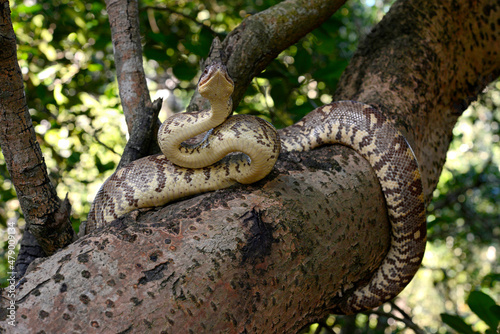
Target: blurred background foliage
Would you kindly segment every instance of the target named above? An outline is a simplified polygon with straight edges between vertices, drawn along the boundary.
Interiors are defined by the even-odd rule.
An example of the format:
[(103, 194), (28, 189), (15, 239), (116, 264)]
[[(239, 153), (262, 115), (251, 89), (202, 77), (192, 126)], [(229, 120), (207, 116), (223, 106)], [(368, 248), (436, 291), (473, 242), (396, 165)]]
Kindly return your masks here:
[[(303, 329), (302, 333), (409, 333), (414, 332), (447, 333), (492, 333), (499, 320), (498, 304), (500, 272), (498, 267), (500, 198), (500, 81), (489, 86), (480, 97), (464, 114), (454, 130), (454, 137), (441, 178), (428, 211), (429, 242), (422, 269), (400, 297), (372, 312), (351, 317), (331, 316), (322, 322)], [(85, 220), (94, 196), (102, 182), (114, 171), (127, 139), (126, 127), (118, 95), (109, 25), (104, 3), (78, 0), (10, 0), (12, 19), (18, 42), (18, 58), (25, 83), (27, 100), (37, 135), (51, 177), (61, 198), (68, 194), (73, 207), (72, 218), (75, 229)], [(254, 79), (237, 111), (261, 116), (280, 128), (294, 123), (315, 107), (330, 102), (340, 76), (359, 43), (388, 10), (393, 1), (377, 0), (355, 1), (351, 0), (323, 25), (284, 52), (258, 77)], [(177, 0), (165, 2), (145, 0), (140, 2), (140, 16), (145, 70), (152, 98), (163, 97), (165, 102), (160, 117), (162, 121), (170, 114), (184, 109), (194, 91), (199, 73), (198, 62), (208, 53), (212, 38), (216, 35), (223, 38), (245, 18), (279, 2), (275, 0), (238, 0), (226, 5), (222, 2)], [(15, 221), (20, 239), (25, 222), (1, 152), (0, 153), (0, 282), (5, 287), (7, 267), (5, 252), (7, 248), (6, 224)], [(490, 305), (493, 299), (492, 307), (482, 308), (474, 305)]]

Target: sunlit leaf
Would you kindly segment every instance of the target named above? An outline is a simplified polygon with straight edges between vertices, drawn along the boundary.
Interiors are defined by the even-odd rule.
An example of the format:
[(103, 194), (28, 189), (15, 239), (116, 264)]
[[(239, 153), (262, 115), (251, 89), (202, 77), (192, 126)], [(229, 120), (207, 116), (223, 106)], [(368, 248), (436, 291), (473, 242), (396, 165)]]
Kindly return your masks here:
[(21, 13), (28, 14), (34, 13), (39, 11), (42, 9), (42, 5), (40, 4), (36, 4), (29, 6), (28, 6), (24, 4), (19, 4), (14, 7), (13, 14)]
[[(483, 292), (479, 291), (472, 291), (469, 296), (467, 302), (471, 310), (491, 328), (497, 328), (499, 324), (500, 320), (500, 314), (498, 311), (498, 306), (493, 299), (488, 295)], [(497, 306), (497, 308), (493, 307)]]
[(60, 84), (56, 84), (54, 88), (54, 97), (57, 103), (60, 105), (68, 103), (69, 100), (68, 99), (62, 92), (63, 87), (62, 84), (58, 83)]

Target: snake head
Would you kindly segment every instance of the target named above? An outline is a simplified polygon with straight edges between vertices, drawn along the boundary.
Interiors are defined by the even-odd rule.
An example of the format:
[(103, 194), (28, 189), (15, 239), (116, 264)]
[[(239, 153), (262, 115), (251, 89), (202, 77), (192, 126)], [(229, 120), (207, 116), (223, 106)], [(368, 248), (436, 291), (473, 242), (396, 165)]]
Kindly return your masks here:
[(206, 67), (200, 78), (198, 85), (198, 89), (200, 94), (204, 97), (211, 101), (216, 100), (227, 101), (231, 95), (234, 89), (234, 83), (228, 74), (227, 69), (223, 64), (219, 63), (215, 63)]

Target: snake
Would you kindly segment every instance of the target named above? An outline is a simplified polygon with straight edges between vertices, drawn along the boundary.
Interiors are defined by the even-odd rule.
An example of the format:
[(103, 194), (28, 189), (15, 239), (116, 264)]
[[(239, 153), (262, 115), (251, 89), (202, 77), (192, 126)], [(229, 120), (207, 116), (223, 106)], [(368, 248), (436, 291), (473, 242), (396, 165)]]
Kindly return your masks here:
[[(96, 195), (88, 215), (85, 235), (136, 209), (162, 206), (178, 199), (210, 191), (226, 188), (236, 184), (248, 184), (256, 182), (267, 176), (274, 167), (279, 155), (281, 147), (279, 136), (273, 125), (263, 119), (252, 115), (239, 115), (229, 116), (232, 112), (232, 101), (231, 97), (234, 87), (234, 82), (228, 74), (227, 69), (221, 62), (214, 62), (205, 68), (198, 82), (198, 92), (209, 101), (211, 109), (195, 113), (181, 113), (173, 115), (163, 122), (158, 131), (158, 144), (163, 154), (152, 155), (134, 161), (113, 173), (103, 184)], [(200, 142), (194, 145), (183, 143), (189, 138), (207, 132)]]
[[(352, 101), (337, 101), (315, 109), (305, 116), (301, 121), (278, 132), (271, 124), (261, 118), (248, 115), (231, 115), (234, 84), (222, 62), (215, 62), (205, 68), (198, 83), (198, 92), (209, 101), (211, 109), (197, 113), (185, 113), (175, 114), (162, 123), (158, 135), (158, 143), (163, 154), (153, 155), (137, 160), (118, 170), (106, 180), (98, 192), (89, 213), (85, 234), (89, 233), (135, 209), (161, 206), (184, 197), (229, 187), (238, 183), (247, 184), (256, 182), (267, 176), (274, 167), (280, 153), (307, 151), (328, 144), (340, 144), (352, 148), (370, 163), (379, 181), (384, 196), (391, 229), (390, 246), (380, 265), (366, 282), (358, 286), (353, 283), (339, 293), (340, 301), (332, 312), (338, 314), (352, 314), (374, 308), (398, 295), (411, 280), (419, 268), (424, 254), (426, 241), (426, 227), (425, 206), (422, 182), (416, 157), (406, 139), (383, 113), (364, 103)], [(185, 144), (186, 140), (206, 132), (202, 140), (196, 144)]]

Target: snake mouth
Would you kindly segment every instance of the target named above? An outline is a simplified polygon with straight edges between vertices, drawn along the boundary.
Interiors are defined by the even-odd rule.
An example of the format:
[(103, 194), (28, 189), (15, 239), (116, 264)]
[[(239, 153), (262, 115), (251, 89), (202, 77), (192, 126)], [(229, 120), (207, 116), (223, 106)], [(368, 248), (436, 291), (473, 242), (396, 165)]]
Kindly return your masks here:
[(213, 64), (206, 67), (199, 80), (198, 86), (200, 91), (204, 88), (212, 85), (221, 87), (222, 86), (234, 86), (234, 82), (229, 76), (227, 69), (223, 64), (217, 63), (218, 64)]

